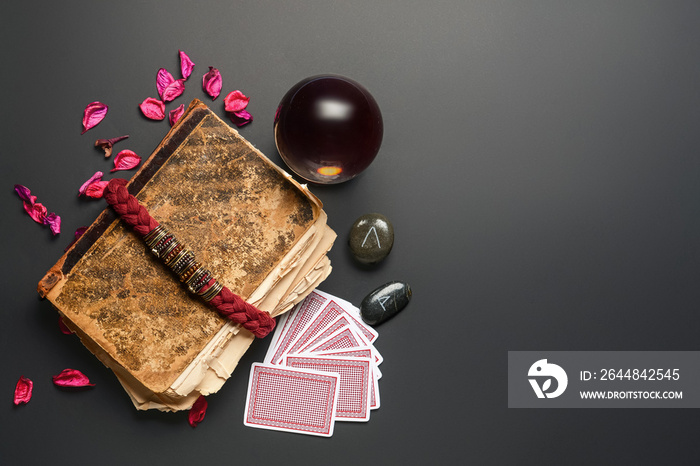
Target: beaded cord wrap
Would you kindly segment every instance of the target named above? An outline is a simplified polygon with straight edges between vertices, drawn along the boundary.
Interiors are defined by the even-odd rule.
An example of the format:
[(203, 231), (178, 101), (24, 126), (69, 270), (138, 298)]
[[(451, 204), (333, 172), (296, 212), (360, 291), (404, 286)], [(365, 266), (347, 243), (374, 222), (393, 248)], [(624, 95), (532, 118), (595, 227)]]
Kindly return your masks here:
[(164, 262), (187, 284), (189, 289), (200, 296), (223, 316), (241, 325), (259, 338), (266, 336), (275, 326), (275, 320), (267, 313), (246, 302), (212, 277), (210, 273), (195, 261), (193, 253), (182, 247), (172, 235), (158, 223), (126, 188), (127, 180), (117, 178), (110, 181), (104, 192), (104, 198), (117, 214), (138, 233)]

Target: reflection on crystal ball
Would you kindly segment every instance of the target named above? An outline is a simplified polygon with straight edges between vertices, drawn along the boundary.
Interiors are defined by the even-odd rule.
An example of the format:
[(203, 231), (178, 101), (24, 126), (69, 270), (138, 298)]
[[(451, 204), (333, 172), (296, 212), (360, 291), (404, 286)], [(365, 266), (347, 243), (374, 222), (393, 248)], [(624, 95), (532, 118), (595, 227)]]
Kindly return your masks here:
[(346, 77), (335, 75), (320, 75), (304, 79), (291, 88), (282, 99), (275, 114), (274, 127), (275, 142), (281, 157), (291, 170), (308, 181), (324, 184), (340, 183), (355, 177), (370, 165), (378, 153), (383, 138), (383, 121), (378, 105), (370, 93), (358, 83)]

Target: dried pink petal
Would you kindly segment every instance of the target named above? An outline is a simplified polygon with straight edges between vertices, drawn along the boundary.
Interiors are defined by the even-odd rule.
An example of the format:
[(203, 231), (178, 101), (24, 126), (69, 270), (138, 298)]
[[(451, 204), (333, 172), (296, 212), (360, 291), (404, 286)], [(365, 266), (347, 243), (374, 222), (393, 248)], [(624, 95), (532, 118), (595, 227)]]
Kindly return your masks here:
[(49, 225), (53, 235), (56, 235), (60, 233), (61, 217), (56, 214), (52, 212), (51, 214), (46, 215), (43, 222), (45, 225)]
[(44, 224), (44, 220), (48, 212), (46, 207), (39, 203), (35, 203), (31, 204), (25, 201), (24, 204), (24, 209), (35, 222), (42, 224)]
[(180, 62), (182, 78), (187, 80), (191, 74), (193, 70), (195, 65), (186, 53), (180, 50), (179, 51)]
[(84, 226), (83, 227), (79, 227), (75, 232), (73, 241), (65, 248), (64, 252), (68, 250), (76, 242), (77, 242), (80, 237), (87, 231), (88, 227)]
[(89, 185), (97, 181), (101, 181), (104, 174), (100, 171), (98, 171), (93, 175), (88, 179), (88, 180), (83, 183), (79, 189), (79, 196), (85, 194), (87, 189)]
[(156, 81), (157, 89), (158, 93), (163, 101), (163, 93), (166, 88), (174, 81), (174, 77), (164, 68), (160, 68), (157, 73)]
[(64, 369), (61, 373), (52, 377), (53, 383), (58, 386), (63, 387), (82, 387), (95, 386), (95, 384), (90, 383), (89, 378), (77, 370), (68, 368), (69, 369)]
[(193, 405), (189, 412), (188, 417), (188, 421), (191, 426), (195, 427), (204, 419), (208, 405), (205, 396), (200, 395)]
[(83, 130), (81, 134), (83, 134), (90, 129), (98, 124), (103, 120), (106, 115), (108, 110), (108, 106), (100, 102), (96, 101), (91, 103), (86, 107), (84, 111), (83, 124)]
[(245, 110), (241, 110), (241, 111), (229, 113), (230, 119), (236, 126), (241, 127), (253, 121), (253, 117), (249, 112)]
[(105, 152), (105, 156), (106, 158), (110, 157), (112, 153), (113, 145), (120, 141), (129, 137), (129, 135), (125, 135), (120, 137), (105, 139), (97, 139), (95, 143), (95, 147), (102, 148)]
[(32, 204), (36, 202), (36, 196), (32, 196), (30, 190), (26, 187), (22, 185), (16, 184), (14, 188), (19, 197), (24, 201), (28, 202)]
[(215, 68), (210, 66), (209, 71), (204, 75), (202, 80), (203, 88), (212, 98), (214, 101), (220, 93), (222, 86), (222, 78), (219, 70)]
[(14, 404), (17, 405), (21, 404), (25, 404), (29, 402), (32, 396), (33, 388), (33, 382), (28, 378), (21, 376), (17, 382), (14, 394)]
[(235, 90), (227, 95), (224, 99), (225, 107), (226, 112), (237, 112), (241, 111), (245, 109), (249, 102), (250, 98), (246, 96), (239, 90)]
[(85, 195), (91, 198), (98, 199), (103, 197), (104, 190), (109, 183), (109, 181), (95, 181), (89, 185), (86, 189)]
[(69, 335), (73, 333), (66, 325), (63, 320), (62, 316), (59, 315), (59, 318), (58, 323), (60, 331), (64, 334)]
[(180, 119), (184, 112), (184, 104), (181, 104), (180, 106), (175, 109), (171, 110), (169, 113), (169, 121), (171, 126), (172, 126)]
[(61, 218), (53, 212), (49, 214), (46, 207), (43, 204), (36, 202), (36, 196), (31, 195), (30, 190), (24, 186), (20, 185), (15, 185), (15, 190), (20, 198), (23, 200), (23, 206), (28, 215), (36, 222), (45, 225), (49, 225), (53, 234), (55, 235), (60, 233), (60, 228)]
[(157, 99), (149, 97), (144, 100), (139, 106), (142, 112), (147, 118), (155, 120), (163, 120), (165, 117), (165, 106), (163, 102)]
[(173, 100), (179, 96), (184, 92), (185, 88), (184, 79), (179, 79), (174, 81), (163, 90), (162, 99), (165, 102), (169, 102)]
[(141, 157), (137, 155), (137, 154), (130, 150), (123, 150), (118, 153), (114, 160), (115, 167), (110, 171), (112, 172), (120, 170), (128, 170), (136, 167), (141, 161)]

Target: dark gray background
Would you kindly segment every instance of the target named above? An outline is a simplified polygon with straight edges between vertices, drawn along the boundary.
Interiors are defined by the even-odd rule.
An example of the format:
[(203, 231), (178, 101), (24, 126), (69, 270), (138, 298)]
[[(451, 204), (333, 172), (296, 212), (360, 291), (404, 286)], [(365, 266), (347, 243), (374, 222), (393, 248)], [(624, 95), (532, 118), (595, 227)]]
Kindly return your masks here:
[[(136, 464), (456, 464), (697, 464), (700, 416), (697, 410), (516, 410), (507, 408), (507, 350), (698, 350), (700, 254), (700, 3), (696, 1), (488, 1), (333, 1), (3, 2), (0, 8), (1, 102), (2, 310), (0, 392), (2, 396), (0, 462)], [(200, 97), (223, 117), (223, 95), (238, 88), (250, 96), (254, 122), (240, 132), (278, 164), (271, 128), (275, 108), (287, 89), (304, 77), (328, 72), (346, 75), (365, 85), (379, 101), (386, 131), (380, 155), (362, 176), (346, 184), (312, 189), (323, 201), (339, 238), (330, 255), (335, 271), (320, 288), (358, 304), (367, 292), (389, 280), (406, 280), (414, 289), (414, 299), (403, 313), (379, 327), (378, 349), (383, 353), (382, 406), (366, 424), (340, 423), (331, 440), (246, 428), (242, 421), (249, 366), (263, 358), (268, 342), (258, 342), (245, 356), (237, 373), (210, 401), (205, 421), (192, 430), (184, 413), (136, 412), (112, 374), (73, 337), (60, 334), (51, 305), (36, 298), (35, 284), (60, 256), (76, 228), (90, 223), (104, 207), (103, 201), (77, 199), (77, 189), (92, 173), (112, 166), (93, 146), (95, 138), (131, 134), (119, 147), (148, 156), (168, 130), (168, 123), (143, 119), (136, 105), (155, 93), (155, 74), (163, 66), (178, 77), (178, 48), (186, 51), (197, 65), (184, 94), (167, 109)], [(346, 245), (348, 228), (358, 216), (375, 210), (392, 219), (396, 233), (394, 251), (382, 265), (369, 270), (353, 264)], [(12, 187), (15, 183), (26, 185), (49, 210), (63, 216), (63, 232), (57, 239), (26, 216)], [(98, 386), (78, 393), (56, 390), (49, 378), (67, 366), (83, 370)], [(109, 116), (98, 126), (81, 137), (82, 110), (94, 99), (110, 104)], [(219, 68), (224, 78), (222, 96), (212, 103), (198, 83), (209, 65)], [(12, 407), (13, 386), (22, 373), (35, 381), (35, 396), (27, 406)]]

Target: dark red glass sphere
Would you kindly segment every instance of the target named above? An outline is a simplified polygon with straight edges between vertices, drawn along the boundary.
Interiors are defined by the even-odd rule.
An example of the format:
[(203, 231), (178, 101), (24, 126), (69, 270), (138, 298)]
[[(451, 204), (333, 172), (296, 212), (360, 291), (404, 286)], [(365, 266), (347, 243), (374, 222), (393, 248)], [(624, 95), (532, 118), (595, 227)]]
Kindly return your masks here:
[(335, 75), (319, 75), (302, 80), (290, 89), (281, 100), (275, 116), (274, 125), (275, 142), (282, 158), (291, 170), (308, 181), (325, 184), (341, 183), (355, 177), (369, 166), (375, 158), (381, 145), (383, 134), (383, 121), (378, 105), (370, 93), (358, 83), (346, 77)]

